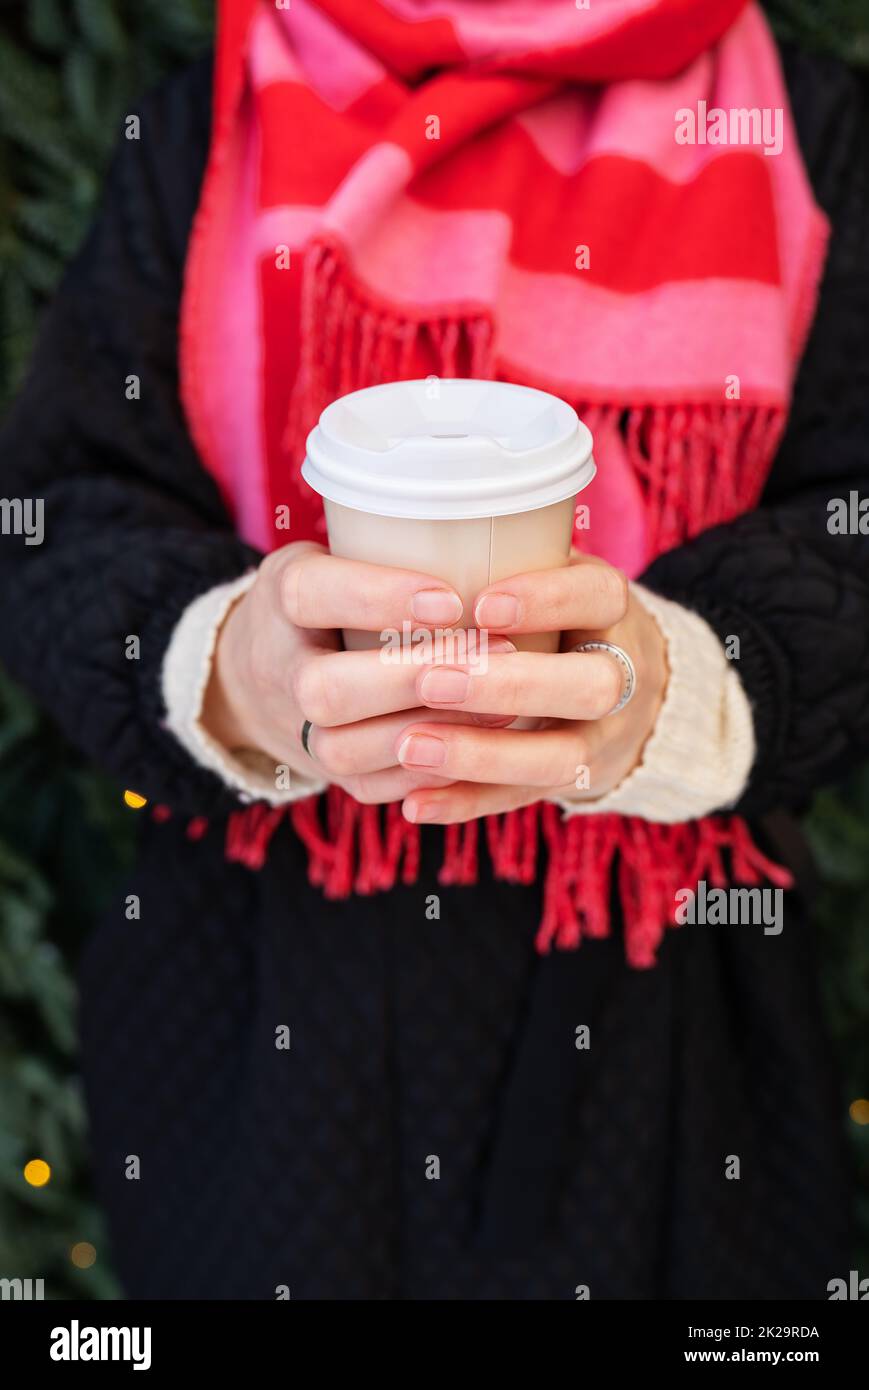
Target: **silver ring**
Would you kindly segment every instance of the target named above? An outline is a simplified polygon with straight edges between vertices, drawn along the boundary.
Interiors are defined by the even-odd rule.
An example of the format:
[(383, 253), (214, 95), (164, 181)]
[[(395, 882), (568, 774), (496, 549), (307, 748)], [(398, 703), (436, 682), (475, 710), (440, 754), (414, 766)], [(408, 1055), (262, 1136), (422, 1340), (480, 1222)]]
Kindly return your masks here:
[(302, 725), (300, 739), (302, 748), (309, 757), (313, 758), (313, 754), (309, 746), (309, 737), (314, 724), (309, 720), (305, 720)]
[(573, 649), (577, 652), (604, 651), (612, 655), (619, 663), (624, 674), (624, 688), (620, 699), (608, 715), (614, 714), (623, 709), (634, 695), (637, 683), (636, 671), (630, 656), (620, 647), (605, 641), (591, 641), (579, 645)]

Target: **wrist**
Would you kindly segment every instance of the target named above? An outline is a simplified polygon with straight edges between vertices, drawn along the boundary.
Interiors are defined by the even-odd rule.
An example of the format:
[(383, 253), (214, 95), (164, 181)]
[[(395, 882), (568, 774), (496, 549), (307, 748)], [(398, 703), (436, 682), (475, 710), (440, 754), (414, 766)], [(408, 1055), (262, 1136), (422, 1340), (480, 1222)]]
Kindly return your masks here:
[(642, 672), (638, 694), (643, 710), (643, 736), (637, 759), (639, 763), (646, 742), (654, 732), (666, 698), (670, 678), (667, 639), (657, 617), (641, 600), (636, 589), (632, 587), (632, 602), (638, 605), (638, 610), (642, 615)]
[(237, 626), (240, 612), (246, 600), (244, 593), (229, 608), (217, 632), (209, 677), (203, 696), (199, 722), (208, 735), (224, 748), (231, 750), (248, 747), (239, 701), (232, 694), (237, 688), (235, 655)]
[(645, 733), (638, 755), (635, 743), (631, 763), (611, 785), (596, 783), (601, 795), (592, 799), (555, 798), (567, 813), (618, 813), (657, 822), (672, 823), (691, 820), (729, 807), (740, 795), (750, 773), (755, 747), (751, 710), (737, 675), (714, 631), (696, 614), (635, 584), (632, 591), (662, 632), (667, 675), (663, 683), (654, 674), (654, 647), (645, 648), (650, 665), (650, 705), (641, 715)]

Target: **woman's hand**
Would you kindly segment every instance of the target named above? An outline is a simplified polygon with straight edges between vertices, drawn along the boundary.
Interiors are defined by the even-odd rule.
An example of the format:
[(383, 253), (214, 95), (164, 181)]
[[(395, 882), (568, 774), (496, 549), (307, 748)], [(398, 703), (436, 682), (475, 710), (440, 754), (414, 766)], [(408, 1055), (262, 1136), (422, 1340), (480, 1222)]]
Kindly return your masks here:
[[(255, 582), (231, 610), (221, 628), (201, 718), (205, 729), (226, 748), (257, 750), (305, 777), (326, 776), (364, 803), (401, 800), (413, 787), (445, 784), (447, 777), (400, 768), (395, 755), (396, 738), (411, 718), (432, 718), (432, 711), (422, 709), (414, 687), (420, 664), (387, 662), (379, 645), (368, 651), (340, 651), (340, 627), (401, 634), (403, 622), (410, 622), (415, 629), (457, 625), (462, 617), (462, 600), (447, 584), (424, 574), (337, 559), (316, 544), (299, 542), (272, 553), (261, 562)], [(443, 710), (434, 717), (443, 722), (475, 719), (470, 715)], [(308, 755), (300, 744), (304, 721), (312, 721)]]
[[(403, 812), (411, 821), (455, 822), (512, 809), (555, 794), (562, 799), (598, 799), (617, 786), (637, 764), (657, 718), (666, 689), (667, 671), (664, 641), (657, 624), (631, 592), (624, 575), (598, 559), (577, 556), (568, 568), (520, 575), (491, 585), (478, 596), (473, 616), (478, 625), (508, 637), (527, 632), (562, 631), (561, 652), (554, 654), (516, 652), (492, 656), (484, 673), (470, 667), (428, 668), (417, 676), (418, 701), (433, 710), (543, 717), (546, 726), (533, 731), (445, 726), (422, 720), (402, 729), (396, 747), (397, 758), (404, 768), (418, 772), (425, 768), (452, 781), (450, 786), (413, 790), (404, 801)], [(573, 653), (572, 647), (589, 640), (605, 640), (623, 648), (634, 662), (637, 678), (635, 695), (620, 712), (609, 715), (622, 697), (624, 676), (621, 665), (608, 653)]]
[[(253, 585), (230, 612), (220, 632), (202, 717), (203, 726), (226, 748), (255, 748), (306, 777), (323, 775), (365, 803), (402, 800), (410, 820), (458, 821), (519, 806), (552, 794), (573, 798), (603, 796), (635, 766), (656, 719), (666, 683), (665, 644), (654, 621), (631, 595), (623, 575), (600, 561), (580, 556), (567, 568), (518, 576), (489, 587), (478, 598), (473, 615), (463, 615), (460, 597), (447, 585), (424, 574), (337, 559), (314, 543), (296, 543), (264, 559)], [(473, 620), (489, 630), (487, 662), (462, 666), (424, 665), (405, 649), (397, 662), (379, 644), (366, 651), (340, 651), (339, 628), (402, 634), (403, 626), (456, 631)], [(637, 693), (623, 711), (606, 719), (622, 693), (622, 668), (606, 653), (574, 654), (570, 647), (593, 638), (611, 641), (627, 650), (637, 670)], [(563, 631), (561, 654), (516, 652), (510, 634)], [(545, 726), (532, 732), (503, 728), (518, 716), (538, 717)], [(300, 745), (303, 722), (310, 721), (309, 756)]]

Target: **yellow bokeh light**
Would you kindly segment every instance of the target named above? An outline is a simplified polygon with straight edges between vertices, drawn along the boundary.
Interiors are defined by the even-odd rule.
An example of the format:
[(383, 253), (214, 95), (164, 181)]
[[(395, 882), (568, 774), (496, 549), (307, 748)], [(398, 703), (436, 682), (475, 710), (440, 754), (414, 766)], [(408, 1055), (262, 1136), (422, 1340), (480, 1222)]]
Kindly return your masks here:
[(94, 1263), (96, 1259), (97, 1253), (94, 1246), (88, 1242), (78, 1242), (72, 1248), (70, 1252), (70, 1257), (71, 1261), (77, 1268), (84, 1269), (91, 1267)]
[(849, 1108), (850, 1117), (855, 1124), (862, 1125), (869, 1125), (869, 1099), (860, 1098), (852, 1102)]
[(50, 1181), (51, 1171), (49, 1164), (41, 1159), (31, 1159), (25, 1166), (23, 1171), (24, 1177), (28, 1184), (35, 1187), (42, 1187)]
[(125, 790), (124, 795), (124, 800), (127, 805), (133, 809), (140, 809), (147, 804), (148, 799), (133, 791), (129, 790)]

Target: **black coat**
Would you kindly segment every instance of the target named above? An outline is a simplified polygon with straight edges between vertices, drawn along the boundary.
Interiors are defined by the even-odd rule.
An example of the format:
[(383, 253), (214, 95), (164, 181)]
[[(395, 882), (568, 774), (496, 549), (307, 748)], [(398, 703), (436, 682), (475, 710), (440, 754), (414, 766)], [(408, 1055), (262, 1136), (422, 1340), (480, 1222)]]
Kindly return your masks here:
[[(199, 64), (141, 106), (141, 141), (121, 141), (98, 222), (46, 317), (32, 372), (2, 436), (4, 493), (46, 499), (46, 537), (41, 547), (2, 537), (1, 657), (81, 747), (128, 786), (176, 809), (168, 826), (143, 823), (139, 862), (94, 933), (82, 968), (84, 1057), (97, 1169), (121, 1274), (131, 1296), (272, 1298), (281, 1284), (296, 1298), (573, 1298), (580, 1283), (595, 1297), (826, 1297), (827, 1281), (849, 1269), (847, 1187), (840, 1146), (841, 1114), (820, 1020), (815, 965), (800, 887), (789, 895), (781, 937), (744, 926), (695, 926), (668, 933), (656, 969), (628, 970), (618, 937), (540, 959), (532, 950), (540, 890), (483, 880), (476, 889), (439, 887), (440, 829), (425, 827), (420, 882), (379, 897), (328, 903), (306, 883), (302, 848), (284, 824), (261, 874), (225, 863), (221, 825), (233, 796), (192, 761), (161, 724), (160, 667), (174, 623), (195, 596), (258, 559), (237, 537), (187, 435), (177, 393), (176, 330), (182, 267), (208, 141), (209, 67)], [(865, 170), (867, 124), (857, 80), (833, 63), (787, 54), (788, 78), (810, 177), (836, 228), (818, 315), (798, 382), (790, 426), (760, 508), (658, 559), (645, 582), (702, 614), (722, 637), (740, 636), (739, 674), (753, 705), (759, 753), (742, 805), (764, 845), (781, 855), (773, 812), (795, 811), (869, 746), (869, 586), (866, 537), (829, 534), (828, 499), (869, 490), (869, 222)], [(209, 815), (215, 827), (196, 844), (184, 836), (184, 814)], [(126, 894), (141, 896), (141, 921), (125, 918)], [(140, 635), (141, 660), (126, 660), (127, 635)], [(591, 1050), (576, 1050), (578, 1025), (591, 1026)], [(141, 377), (141, 400), (125, 398), (130, 373)], [(141, 1158), (141, 1180), (125, 1179), (130, 1154)], [(278, 1026), (291, 1027), (291, 1049), (275, 1048)], [(439, 921), (424, 914), (430, 892), (442, 901)], [(724, 1177), (735, 1154), (742, 1177)]]

